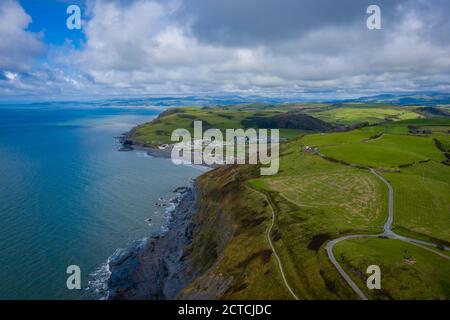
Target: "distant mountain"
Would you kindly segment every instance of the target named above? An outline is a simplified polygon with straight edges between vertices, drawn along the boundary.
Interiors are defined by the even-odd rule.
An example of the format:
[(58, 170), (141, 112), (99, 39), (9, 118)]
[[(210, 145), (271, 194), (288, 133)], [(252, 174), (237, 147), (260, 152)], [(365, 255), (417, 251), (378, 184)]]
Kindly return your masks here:
[(351, 102), (374, 103), (384, 103), (402, 105), (450, 105), (450, 93), (412, 93), (406, 94), (400, 93), (402, 94), (385, 94), (368, 97), (363, 97), (355, 99), (347, 100), (344, 102)]
[(169, 96), (153, 97), (131, 98), (115, 98), (94, 100), (66, 101), (25, 102), (19, 103), (0, 102), (0, 107), (14, 105), (22, 105), (26, 107), (64, 107), (68, 108), (75, 107), (94, 107), (98, 108), (107, 107), (147, 107), (192, 106), (236, 105), (241, 104), (250, 104), (254, 103), (275, 104), (304, 101), (300, 98), (278, 97), (266, 97), (254, 95), (250, 96), (230, 95), (200, 96), (191, 95), (189, 96)]
[(327, 100), (319, 99), (316, 101), (309, 99), (304, 99), (300, 97), (268, 97), (253, 95), (248, 96), (232, 95), (200, 96), (190, 95), (192, 96), (152, 97), (137, 99), (130, 98), (105, 100), (98, 103), (98, 106), (163, 106), (161, 107), (172, 106), (198, 105), (202, 106), (221, 105), (253, 104), (251, 103), (277, 104), (285, 103), (318, 102), (332, 103), (345, 102), (380, 103), (403, 105), (418, 105), (423, 106), (450, 105), (450, 93), (409, 93), (407, 94), (402, 93), (398, 94), (383, 94), (374, 96), (345, 100)]
[(437, 93), (413, 93), (383, 94), (352, 99), (319, 99), (307, 98), (302, 96), (270, 97), (255, 95), (193, 95), (179, 96), (175, 95), (169, 96), (159, 96), (120, 98), (116, 98), (89, 100), (82, 100), (29, 102), (25, 101), (21, 102), (14, 102), (0, 101), (0, 107), (17, 106), (41, 108), (42, 107), (63, 107), (67, 108), (76, 107), (95, 107), (99, 108), (108, 107), (151, 107), (190, 106), (239, 105), (265, 104), (269, 105), (273, 105), (295, 103), (330, 103), (334, 104), (350, 102), (369, 103), (380, 103), (400, 105), (435, 106), (442, 105), (450, 107), (450, 93)]

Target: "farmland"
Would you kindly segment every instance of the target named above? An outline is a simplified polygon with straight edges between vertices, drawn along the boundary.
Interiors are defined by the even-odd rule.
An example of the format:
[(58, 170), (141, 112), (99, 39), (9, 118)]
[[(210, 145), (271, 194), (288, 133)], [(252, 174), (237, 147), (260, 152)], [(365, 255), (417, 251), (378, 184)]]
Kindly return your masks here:
[(395, 202), (396, 212), (396, 217), (394, 226), (398, 227), (401, 234), (403, 230), (411, 231), (428, 238), (442, 240), (450, 243), (450, 224), (449, 220), (450, 206), (450, 167), (433, 161), (419, 164), (403, 169), (398, 173), (384, 173), (385, 177), (390, 181), (396, 191), (396, 198)]
[[(193, 134), (193, 121), (202, 121), (204, 129), (212, 128), (221, 130), (239, 128), (243, 127), (243, 121), (253, 118), (255, 116), (255, 111), (226, 110), (220, 109), (206, 109), (198, 107), (185, 107), (171, 110), (153, 121), (150, 125), (138, 126), (133, 134), (133, 140), (139, 143), (152, 146), (171, 143), (171, 135), (174, 130), (181, 128), (186, 129)], [(282, 129), (280, 132), (281, 138), (290, 139), (297, 137), (302, 134), (309, 131), (300, 129)], [(267, 118), (278, 115), (281, 111), (268, 110), (270, 111), (258, 111), (256, 115), (263, 118)]]
[[(280, 145), (280, 171), (274, 176), (261, 177), (257, 166), (226, 166), (210, 171), (198, 179), (201, 195), (191, 251), (197, 272), (203, 274), (184, 290), (182, 297), (195, 297), (194, 291), (209, 292), (205, 284), (229, 278), (228, 288), (220, 297), (226, 299), (288, 299), (293, 297), (283, 285), (278, 265), (265, 238), (274, 211), (275, 218), (270, 236), (282, 264), (285, 276), (296, 296), (302, 299), (353, 299), (358, 297), (334, 268), (326, 254), (325, 246), (329, 241), (346, 235), (382, 233), (388, 210), (388, 192), (385, 184), (368, 171), (369, 167), (376, 169), (392, 185), (394, 192), (394, 216), (393, 229), (396, 233), (441, 245), (450, 244), (450, 168), (447, 164), (450, 122), (448, 118), (425, 119), (408, 107), (345, 105), (341, 107), (327, 104), (305, 105), (294, 104), (278, 106), (239, 106), (204, 108), (193, 107), (167, 114), (152, 122), (138, 128), (133, 137), (136, 141), (151, 145), (166, 142), (172, 129), (183, 127), (190, 128), (193, 120), (202, 120), (210, 127), (221, 129), (245, 127), (251, 125), (271, 126), (289, 123), (297, 128), (281, 130), (286, 141)], [(364, 289), (365, 269), (368, 264), (378, 264), (383, 269), (383, 291), (366, 293), (370, 299), (433, 299), (450, 298), (449, 261), (429, 251), (398, 240), (374, 237), (348, 240), (338, 243), (335, 248), (336, 258), (359, 286)], [(286, 118), (297, 120), (287, 123)]]
[(418, 114), (414, 112), (405, 109), (401, 110), (389, 108), (370, 108), (358, 106), (354, 107), (343, 107), (314, 113), (315, 116), (325, 121), (343, 124), (347, 124), (366, 121), (372, 124), (379, 123), (386, 119), (395, 120), (405, 120), (418, 118)]
[(396, 167), (430, 159), (437, 161), (443, 161), (445, 156), (436, 148), (432, 139), (424, 137), (415, 137), (407, 135), (399, 135), (385, 134), (377, 139), (355, 143), (344, 143), (339, 145), (320, 148), (321, 152), (333, 158), (340, 159), (347, 162), (379, 168), (388, 167)]
[[(438, 300), (447, 299), (450, 295), (450, 262), (428, 251), (410, 244), (397, 240), (378, 238), (346, 240), (336, 246), (336, 255), (355, 282), (360, 286), (371, 299), (434, 299)], [(379, 265), (382, 271), (381, 290), (368, 290), (365, 284), (366, 280), (366, 268), (370, 265)]]
[[(361, 123), (372, 124), (383, 123), (387, 121), (395, 121), (403, 119), (418, 119), (420, 115), (406, 109), (393, 106), (384, 106), (357, 104), (347, 104), (342, 107), (328, 104), (308, 104), (264, 105), (215, 106), (209, 107), (188, 107), (169, 109), (150, 123), (137, 127), (132, 136), (133, 140), (142, 144), (153, 146), (171, 143), (170, 137), (172, 132), (180, 127), (193, 132), (193, 120), (202, 121), (205, 129), (212, 128), (223, 130), (230, 128), (280, 128), (281, 139), (292, 139), (309, 133), (330, 131)], [(338, 116), (332, 117), (333, 113)]]
[[(429, 134), (417, 136), (408, 133), (408, 121), (389, 124), (340, 133), (324, 133), (308, 135), (292, 143), (297, 150), (306, 145), (318, 147), (321, 153), (343, 163), (331, 162), (310, 154), (294, 154), (286, 150), (279, 176), (259, 180), (256, 185), (275, 195), (276, 207), (283, 208), (283, 202), (296, 205), (300, 213), (305, 211), (303, 226), (295, 222), (293, 215), (289, 218), (280, 210), (278, 226), (286, 237), (283, 246), (292, 260), (307, 255), (300, 249), (306, 245), (293, 235), (312, 231), (311, 241), (321, 236), (335, 238), (342, 234), (378, 233), (376, 226), (381, 227), (386, 219), (386, 190), (362, 170), (353, 168), (351, 164), (359, 164), (384, 169), (383, 175), (390, 181), (395, 191), (395, 207), (394, 230), (403, 235), (437, 243), (448, 243), (450, 231), (450, 168), (442, 163), (445, 157), (433, 142), (435, 128), (432, 121), (421, 120), (420, 125), (429, 124), (433, 130)], [(426, 250), (394, 240), (372, 239), (346, 240), (336, 246), (336, 255), (348, 271), (356, 270), (354, 276), (366, 277), (361, 267), (373, 264), (380, 264), (388, 279), (394, 278), (402, 269), (407, 270), (383, 291), (368, 296), (377, 299), (405, 299), (413, 297), (428, 299), (449, 298), (449, 280), (446, 273), (450, 263)], [(413, 267), (402, 266), (402, 261), (393, 263), (406, 250), (413, 252), (419, 262)], [(311, 267), (328, 270), (327, 263), (321, 255), (323, 249), (319, 249), (315, 261), (317, 265), (313, 266), (310, 258)], [(300, 258), (295, 262), (299, 266), (305, 265)], [(364, 244), (374, 244), (375, 249)], [(442, 127), (436, 127), (444, 135)], [(359, 279), (360, 288), (365, 286)], [(338, 227), (349, 228), (344, 231)]]

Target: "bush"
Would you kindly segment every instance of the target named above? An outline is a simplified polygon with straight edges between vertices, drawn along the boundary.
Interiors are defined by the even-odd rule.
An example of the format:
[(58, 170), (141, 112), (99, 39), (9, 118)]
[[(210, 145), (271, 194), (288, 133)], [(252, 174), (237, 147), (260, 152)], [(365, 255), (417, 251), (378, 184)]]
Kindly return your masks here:
[(435, 138), (433, 139), (436, 146), (439, 150), (445, 153), (447, 152), (447, 151), (440, 141), (437, 139)]

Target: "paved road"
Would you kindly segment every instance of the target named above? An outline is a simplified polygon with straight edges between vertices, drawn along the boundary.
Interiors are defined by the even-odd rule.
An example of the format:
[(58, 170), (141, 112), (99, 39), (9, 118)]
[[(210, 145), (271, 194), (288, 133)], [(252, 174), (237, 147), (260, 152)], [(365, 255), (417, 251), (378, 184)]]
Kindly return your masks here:
[[(373, 168), (368, 169), (383, 182), (388, 187), (389, 193), (389, 207), (388, 211), (389, 213), (388, 218), (384, 226), (384, 235), (388, 237), (397, 239), (414, 244), (424, 245), (433, 247), (437, 248), (438, 246), (437, 244), (416, 239), (403, 236), (397, 234), (392, 230), (392, 226), (394, 218), (394, 191), (390, 183), (382, 176), (377, 173)], [(444, 246), (444, 250), (450, 250), (450, 247)], [(439, 252), (432, 250), (432, 252), (439, 254)], [(450, 259), (450, 257), (443, 255), (446, 257)]]
[[(361, 234), (349, 235), (338, 238), (328, 242), (325, 248), (328, 256), (331, 262), (340, 274), (361, 300), (368, 300), (367, 296), (364, 293), (356, 284), (340, 265), (336, 259), (333, 253), (334, 246), (341, 241), (358, 238), (377, 237), (385, 237), (393, 239), (397, 239), (419, 247), (436, 254), (450, 261), (450, 256), (435, 250), (429, 247), (439, 247), (436, 244), (396, 234), (392, 229), (394, 218), (394, 190), (390, 183), (382, 176), (376, 172), (373, 168), (369, 168), (369, 171), (379, 179), (387, 186), (389, 195), (388, 206), (388, 217), (384, 225), (384, 232), (380, 234)], [(295, 300), (299, 300), (288, 283), (281, 261), (275, 249), (270, 235), (272, 231), (276, 218), (275, 211), (267, 196), (263, 193), (255, 189), (248, 187), (253, 191), (258, 193), (263, 196), (270, 206), (272, 214), (272, 221), (266, 233), (267, 240), (276, 259), (284, 284)], [(450, 251), (450, 247), (444, 246), (444, 250)]]
[(282, 266), (281, 260), (278, 255), (276, 251), (271, 238), (271, 234), (273, 227), (274, 226), (276, 217), (275, 212), (271, 203), (265, 194), (255, 189), (249, 187), (251, 190), (261, 195), (262, 195), (269, 205), (272, 215), (272, 220), (270, 225), (266, 232), (266, 235), (267, 239), (278, 265), (283, 281), (286, 287), (295, 300), (299, 300), (299, 299), (295, 294), (289, 284), (286, 277), (284, 270)]
[[(333, 240), (327, 243), (326, 248), (327, 254), (331, 262), (340, 274), (359, 297), (363, 300), (368, 300), (367, 296), (363, 292), (343, 269), (337, 261), (333, 253), (333, 249), (336, 244), (342, 241), (356, 238), (371, 237), (387, 237), (393, 239), (397, 239), (417, 246), (434, 253), (446, 259), (450, 260), (450, 256), (444, 254), (438, 251), (432, 249), (429, 247), (437, 247), (436, 244), (411, 238), (399, 235), (392, 230), (392, 226), (394, 219), (394, 191), (390, 183), (373, 169), (369, 168), (370, 172), (382, 181), (388, 188), (389, 193), (388, 210), (388, 217), (386, 222), (384, 225), (384, 233), (375, 235), (366, 234), (350, 235)], [(450, 250), (450, 248), (445, 246), (444, 250)]]

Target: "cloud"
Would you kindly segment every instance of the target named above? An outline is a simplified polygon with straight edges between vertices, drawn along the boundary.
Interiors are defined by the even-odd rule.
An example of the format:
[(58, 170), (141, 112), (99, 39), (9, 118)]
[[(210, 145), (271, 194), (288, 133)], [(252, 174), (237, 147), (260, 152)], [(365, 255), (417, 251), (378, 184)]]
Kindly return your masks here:
[(30, 70), (35, 62), (36, 57), (42, 53), (44, 47), (37, 34), (25, 30), (32, 21), (31, 18), (15, 0), (5, 0), (0, 2), (0, 70), (5, 70), (9, 72), (21, 72)]
[[(238, 0), (217, 1), (203, 0), (190, 0), (183, 3), (183, 10), (178, 14), (180, 18), (191, 22), (193, 34), (203, 41), (230, 45), (265, 44), (272, 42), (278, 43), (298, 38), (318, 28), (351, 26), (355, 21), (364, 23), (366, 8), (374, 1), (362, 0), (357, 1), (351, 0), (341, 0), (337, 2), (328, 0), (248, 0), (244, 1)], [(375, 2), (384, 9), (385, 18), (391, 17), (393, 9), (397, 5), (406, 2), (405, 0), (379, 0)]]
[[(352, 5), (347, 1), (331, 6), (331, 1), (284, 1), (278, 6), (265, 0), (240, 2), (228, 1), (192, 1), (168, 5), (158, 2), (139, 0), (126, 6), (122, 3), (98, 1), (92, 4), (92, 18), (86, 27), (87, 45), (80, 58), (80, 67), (97, 82), (112, 86), (140, 88), (145, 94), (157, 90), (197, 92), (242, 92), (255, 93), (296, 91), (303, 92), (320, 88), (328, 90), (366, 91), (390, 88), (409, 90), (416, 89), (425, 83), (433, 81), (433, 75), (440, 76), (449, 71), (449, 46), (428, 36), (437, 29), (430, 29), (428, 20), (438, 12), (435, 7), (409, 1), (388, 2), (382, 9), (386, 14), (383, 18), (395, 17), (396, 24), (385, 22), (383, 31), (368, 31), (365, 27), (365, 7)], [(297, 33), (293, 31), (300, 21), (303, 27)], [(220, 36), (222, 25), (226, 25), (227, 33)], [(259, 30), (258, 26), (261, 19), (268, 22)], [(192, 19), (180, 19), (189, 15)], [(277, 41), (269, 41), (273, 35)], [(271, 32), (264, 32), (270, 26)], [(253, 41), (244, 42), (247, 37)]]
[[(366, 28), (366, 9), (370, 2), (344, 0), (339, 2), (323, 0), (248, 0), (244, 1), (176, 0), (169, 1), (151, 0), (120, 1), (90, 0), (84, 28), (86, 43), (80, 48), (67, 46), (51, 49), (48, 58), (53, 64), (30, 70), (31, 62), (22, 67), (10, 68), (10, 72), (28, 70), (27, 75), (19, 75), (12, 80), (8, 77), (10, 92), (14, 92), (13, 81), (18, 91), (39, 94), (49, 90), (57, 94), (106, 95), (116, 94), (133, 95), (186, 93), (207, 94), (230, 93), (286, 96), (343, 97), (397, 91), (450, 90), (450, 56), (450, 8), (447, 0), (417, 0), (377, 1), (382, 10), (382, 30), (371, 31)], [(29, 22), (26, 14), (16, 6), (15, 10), (22, 13), (22, 23), (16, 23), (20, 32), (37, 40), (35, 36), (23, 30)]]

